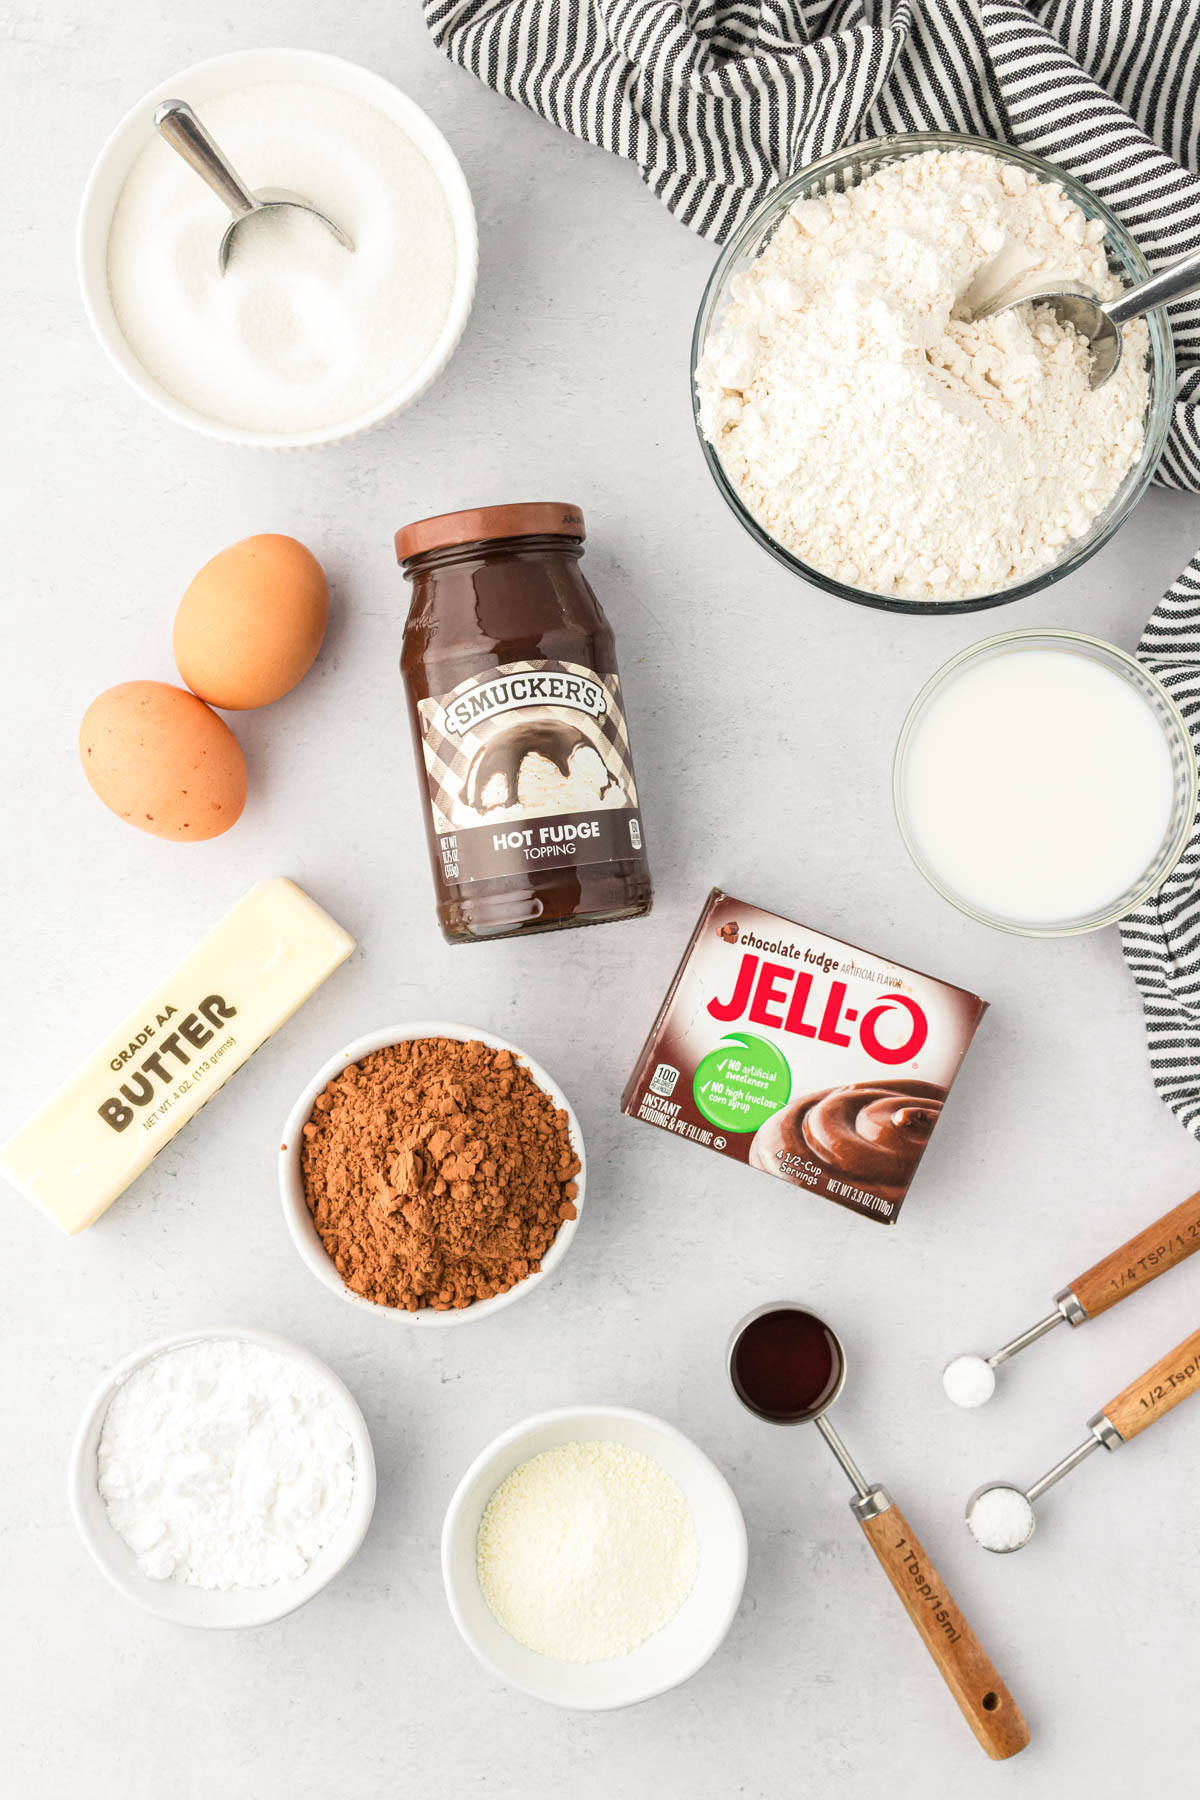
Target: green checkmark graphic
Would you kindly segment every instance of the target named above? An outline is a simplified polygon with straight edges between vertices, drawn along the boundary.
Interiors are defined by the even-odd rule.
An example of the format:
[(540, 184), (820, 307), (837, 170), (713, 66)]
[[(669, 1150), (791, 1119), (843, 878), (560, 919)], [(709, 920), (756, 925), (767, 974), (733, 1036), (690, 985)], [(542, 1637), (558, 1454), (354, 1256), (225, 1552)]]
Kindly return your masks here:
[(693, 1098), (698, 1109), (707, 1120), (725, 1131), (742, 1134), (754, 1131), (786, 1103), (791, 1092), (791, 1071), (785, 1058), (771, 1042), (750, 1034), (731, 1033), (701, 1060), (693, 1080)]

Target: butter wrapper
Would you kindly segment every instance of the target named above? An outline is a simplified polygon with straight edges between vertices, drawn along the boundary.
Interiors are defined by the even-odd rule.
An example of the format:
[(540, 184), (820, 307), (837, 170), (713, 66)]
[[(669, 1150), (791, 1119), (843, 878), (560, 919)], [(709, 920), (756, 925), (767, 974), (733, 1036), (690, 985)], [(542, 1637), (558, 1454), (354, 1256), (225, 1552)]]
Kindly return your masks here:
[(0, 1173), (70, 1235), (89, 1227), (252, 1054), (354, 950), (354, 939), (294, 883), (280, 877), (256, 885), (137, 1007), (26, 1124), (0, 1148)]

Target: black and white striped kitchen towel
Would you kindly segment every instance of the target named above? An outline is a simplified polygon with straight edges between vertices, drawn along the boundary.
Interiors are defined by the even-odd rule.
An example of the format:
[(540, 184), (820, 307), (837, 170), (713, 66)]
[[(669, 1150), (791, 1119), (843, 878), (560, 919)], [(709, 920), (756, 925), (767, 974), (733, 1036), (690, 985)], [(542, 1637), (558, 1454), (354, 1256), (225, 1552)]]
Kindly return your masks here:
[[(428, 27), (441, 50), (493, 88), (581, 138), (634, 161), (651, 189), (685, 225), (719, 242), (781, 178), (847, 142), (904, 131), (942, 127), (1013, 141), (1074, 173), (1125, 221), (1152, 266), (1162, 266), (1200, 241), (1200, 0), (813, 0), (449, 0), (423, 0)], [(1180, 371), (1175, 423), (1157, 479), (1169, 486), (1200, 490), (1200, 349), (1200, 299), (1170, 309)]]
[[(1200, 0), (423, 0), (427, 25), (440, 49), (491, 87), (579, 137), (632, 160), (653, 192), (682, 223), (719, 243), (781, 178), (850, 141), (922, 129), (952, 129), (1011, 141), (1070, 171), (1104, 199), (1127, 226), (1154, 268), (1200, 244)], [(1200, 1135), (1200, 830), (1165, 890), (1121, 928), (1126, 957), (1142, 992), (1155, 1084), (1185, 1126)], [(1175, 693), (1200, 749), (1200, 555), (1171, 588), (1148, 625), (1138, 652)], [(1179, 373), (1172, 429), (1157, 478), (1165, 486), (1200, 491), (1200, 298), (1170, 308)]]
[[(1120, 928), (1123, 952), (1142, 995), (1152, 1074), (1160, 1096), (1192, 1134), (1200, 1138), (1200, 831), (1195, 831), (1174, 873), (1149, 903), (1124, 921)], [(1174, 582), (1148, 623), (1135, 653), (1166, 687), (1187, 720), (1194, 744), (1200, 744), (1200, 552)]]

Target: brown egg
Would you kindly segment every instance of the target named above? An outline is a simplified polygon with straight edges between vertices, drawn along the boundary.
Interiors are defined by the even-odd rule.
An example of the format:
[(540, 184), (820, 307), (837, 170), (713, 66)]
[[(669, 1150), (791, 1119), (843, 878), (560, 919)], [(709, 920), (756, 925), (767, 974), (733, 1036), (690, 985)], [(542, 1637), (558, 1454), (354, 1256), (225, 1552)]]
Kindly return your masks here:
[(124, 820), (153, 835), (180, 841), (211, 839), (228, 830), (242, 814), (247, 792), (247, 771), (242, 751), (226, 723), (192, 693), (165, 683), (136, 680), (108, 689), (90, 705), (82, 722), (79, 741), (80, 759), (89, 783), (106, 806)]
[(328, 618), (328, 584), (320, 564), (302, 544), (287, 536), (266, 534), (243, 539), (212, 558), (193, 579), (179, 606), (174, 625), (173, 648), (179, 673), (193, 692), (212, 705), (233, 711), (267, 705), (288, 693), (308, 672), (321, 646)]

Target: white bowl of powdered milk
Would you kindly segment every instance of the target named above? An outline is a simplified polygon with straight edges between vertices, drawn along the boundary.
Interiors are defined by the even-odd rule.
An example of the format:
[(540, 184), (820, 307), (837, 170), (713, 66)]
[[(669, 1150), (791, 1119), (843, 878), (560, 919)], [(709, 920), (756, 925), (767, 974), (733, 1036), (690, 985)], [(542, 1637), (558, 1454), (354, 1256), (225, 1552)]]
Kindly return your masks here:
[(485, 1448), (468, 1469), (450, 1502), (442, 1532), (442, 1569), (447, 1600), (458, 1631), (483, 1667), (512, 1687), (562, 1708), (612, 1710), (652, 1698), (692, 1677), (721, 1646), (740, 1604), (747, 1570), (747, 1535), (738, 1502), (724, 1477), (706, 1455), (678, 1429), (649, 1414), (616, 1406), (582, 1406), (538, 1414), (509, 1429)]
[(363, 1542), (373, 1514), (377, 1481), (371, 1440), (360, 1408), (339, 1378), (311, 1352), (273, 1333), (242, 1327), (209, 1327), (161, 1339), (124, 1358), (97, 1387), (84, 1410), (69, 1458), (68, 1493), (75, 1524), (99, 1569), (125, 1598), (171, 1623), (210, 1628), (251, 1627), (278, 1620), (308, 1602), (346, 1567)]
[[(342, 59), (306, 50), (272, 49), (230, 53), (175, 74), (138, 102), (105, 143), (85, 188), (78, 228), (77, 259), (85, 310), (110, 360), (142, 396), (178, 422), (223, 441), (259, 448), (292, 449), (335, 443), (370, 429), (416, 400), (444, 368), (460, 339), (473, 301), (477, 264), (477, 226), (466, 180), (447, 142), (425, 113), (386, 80)], [(167, 97), (188, 100), (249, 187), (287, 189), (307, 199), (348, 234), (355, 248), (348, 252), (320, 223), (292, 210), (253, 216), (239, 225), (226, 273), (220, 273), (217, 250), (229, 216), (222, 204), (154, 130), (153, 112)]]

